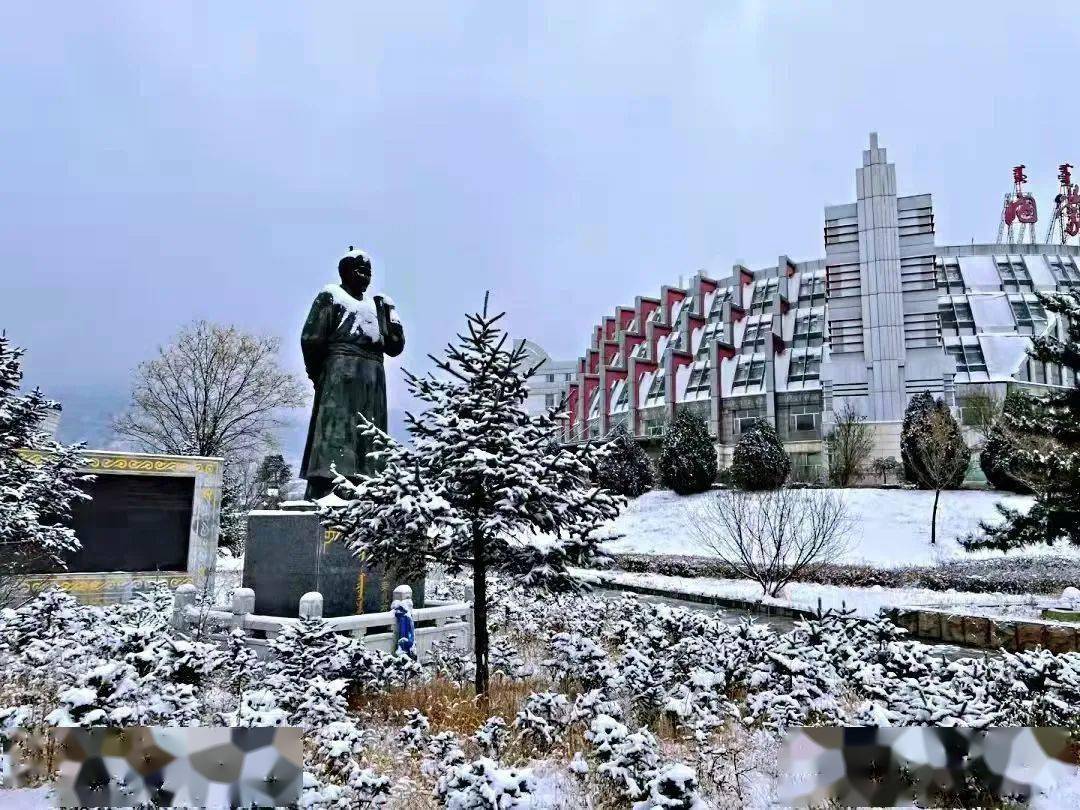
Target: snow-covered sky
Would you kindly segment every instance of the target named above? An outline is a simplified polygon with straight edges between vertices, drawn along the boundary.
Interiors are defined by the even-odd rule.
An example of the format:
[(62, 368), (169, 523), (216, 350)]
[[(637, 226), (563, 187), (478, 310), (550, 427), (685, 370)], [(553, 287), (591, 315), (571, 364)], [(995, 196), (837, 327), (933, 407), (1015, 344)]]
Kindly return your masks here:
[[(821, 256), (822, 206), (853, 199), (853, 172), (872, 129), (897, 163), (900, 193), (933, 192), (940, 242), (991, 241), (1013, 163), (1025, 162), (1045, 208), (1058, 162), (1080, 160), (1073, 69), (1080, 28), (1074, 4), (994, 2), (783, 3), (749, 2), (446, 3), (80, 2), (4, 3), (0, 11), (0, 326), (28, 350), (28, 381), (44, 386), (126, 385), (129, 370), (191, 318), (204, 317), (281, 335), (290, 367), (301, 370), (298, 331), (313, 295), (335, 276), (335, 259), (352, 243), (375, 256), (375, 285), (394, 295), (407, 329), (406, 367), (424, 369), (426, 352), (437, 350), (490, 288), (516, 334), (533, 338), (557, 356), (577, 356), (598, 316), (697, 269)], [(391, 372), (391, 397), (403, 405), (399, 374)]]

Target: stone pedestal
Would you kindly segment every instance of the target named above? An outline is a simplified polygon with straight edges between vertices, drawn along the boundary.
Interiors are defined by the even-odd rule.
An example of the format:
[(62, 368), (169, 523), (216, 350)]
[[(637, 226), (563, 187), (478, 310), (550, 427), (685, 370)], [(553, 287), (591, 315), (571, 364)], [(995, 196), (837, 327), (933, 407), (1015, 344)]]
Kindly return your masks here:
[[(335, 533), (326, 531), (314, 511), (254, 511), (249, 514), (243, 578), (243, 586), (255, 590), (255, 614), (294, 617), (298, 615), (300, 596), (314, 590), (323, 595), (323, 615), (328, 618), (366, 612), (388, 611), (393, 589), (401, 582), (384, 582), (380, 571), (367, 568), (341, 543), (336, 541)], [(422, 604), (424, 581), (422, 577), (410, 583)]]

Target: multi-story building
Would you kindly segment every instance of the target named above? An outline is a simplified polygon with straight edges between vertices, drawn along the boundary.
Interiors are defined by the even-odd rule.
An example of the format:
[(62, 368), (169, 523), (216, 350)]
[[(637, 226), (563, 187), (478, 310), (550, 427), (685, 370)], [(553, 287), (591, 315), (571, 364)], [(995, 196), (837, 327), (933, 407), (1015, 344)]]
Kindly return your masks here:
[(822, 469), (823, 438), (837, 415), (849, 406), (868, 419), (875, 432), (875, 456), (899, 456), (900, 425), (910, 396), (927, 390), (959, 410), (975, 391), (1002, 396), (1009, 385), (1064, 386), (1077, 384), (1067, 369), (1031, 361), (1026, 354), (1032, 335), (1064, 328), (1037, 302), (1033, 291), (1080, 288), (1079, 248), (1071, 245), (999, 244), (937, 246), (931, 195), (897, 196), (895, 168), (873, 134), (856, 175), (856, 202), (825, 207), (824, 258), (796, 262), (782, 254), (774, 267), (752, 269), (736, 264), (726, 278), (697, 273), (686, 287), (663, 286), (656, 297), (639, 296), (596, 325), (570, 385), (563, 437), (570, 442), (603, 435), (620, 422), (640, 437), (658, 436), (678, 409), (696, 410), (707, 420), (724, 462), (747, 421), (762, 416), (774, 424), (794, 461), (796, 473), (813, 479)]
[(524, 344), (526, 355), (526, 367), (534, 370), (527, 381), (529, 395), (527, 401), (528, 412), (532, 415), (537, 415), (559, 405), (565, 399), (570, 381), (575, 379), (578, 365), (576, 361), (560, 361), (552, 360), (546, 351), (534, 342), (527, 340), (518, 340), (515, 345)]

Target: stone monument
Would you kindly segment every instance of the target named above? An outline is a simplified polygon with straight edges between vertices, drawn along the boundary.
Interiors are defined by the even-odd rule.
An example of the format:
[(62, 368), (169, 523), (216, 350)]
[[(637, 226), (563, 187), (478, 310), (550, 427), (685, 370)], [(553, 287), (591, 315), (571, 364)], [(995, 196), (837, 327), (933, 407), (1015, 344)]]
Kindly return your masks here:
[(255, 613), (296, 616), (300, 594), (317, 590), (324, 596), (324, 615), (328, 617), (388, 609), (390, 593), (397, 582), (383, 582), (378, 571), (366, 568), (319, 523), (314, 501), (333, 497), (333, 480), (336, 474), (352, 477), (375, 472), (374, 461), (367, 456), (371, 441), (362, 435), (359, 413), (385, 432), (387, 428), (387, 402), (383, 355), (398, 356), (404, 348), (404, 330), (390, 297), (368, 294), (373, 267), (367, 254), (351, 247), (338, 263), (340, 283), (327, 285), (316, 296), (302, 330), (301, 343), (306, 371), (314, 387), (314, 400), (300, 475), (307, 480), (306, 503), (283, 511), (251, 512), (243, 584), (255, 590)]

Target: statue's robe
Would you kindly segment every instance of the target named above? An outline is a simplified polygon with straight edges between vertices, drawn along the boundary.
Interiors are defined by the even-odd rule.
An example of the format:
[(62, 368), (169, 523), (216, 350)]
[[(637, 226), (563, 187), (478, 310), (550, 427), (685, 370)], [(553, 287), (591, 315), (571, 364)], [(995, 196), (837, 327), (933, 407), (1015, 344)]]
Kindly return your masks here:
[(373, 460), (366, 455), (370, 449), (370, 440), (362, 436), (357, 414), (361, 413), (383, 430), (387, 430), (387, 404), (383, 355), (398, 356), (404, 348), (403, 328), (387, 298), (368, 295), (356, 300), (339, 285), (329, 285), (315, 298), (302, 331), (301, 345), (307, 372), (315, 387), (315, 396), (300, 475), (309, 481), (308, 496), (326, 490), (326, 481), (334, 478), (333, 463), (337, 473), (349, 476), (374, 472)]

